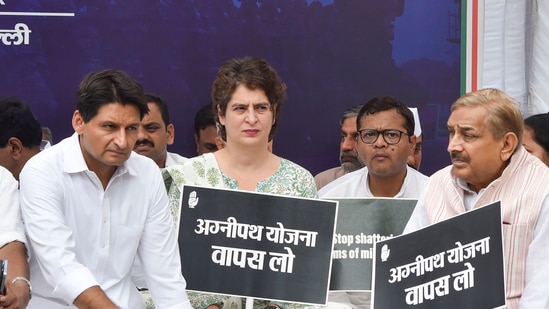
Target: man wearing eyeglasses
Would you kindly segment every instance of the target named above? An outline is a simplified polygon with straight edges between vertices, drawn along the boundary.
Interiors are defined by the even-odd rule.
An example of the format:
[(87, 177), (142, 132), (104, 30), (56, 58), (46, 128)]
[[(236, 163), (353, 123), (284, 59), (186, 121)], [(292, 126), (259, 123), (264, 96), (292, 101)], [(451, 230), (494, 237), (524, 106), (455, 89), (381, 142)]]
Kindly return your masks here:
[[(389, 96), (381, 96), (370, 99), (361, 109), (357, 117), (357, 148), (358, 154), (366, 166), (359, 170), (343, 176), (319, 190), (319, 196), (323, 198), (348, 197), (370, 197), (411, 198), (418, 199), (428, 179), (429, 178), (408, 165), (408, 158), (413, 152), (416, 146), (415, 125), (414, 116), (411, 110), (401, 102)], [(328, 308), (334, 308), (333, 304), (338, 308), (370, 308), (371, 298), (370, 292), (350, 292), (331, 291), (328, 298), (329, 303)]]
[(372, 99), (363, 106), (358, 114), (357, 121), (358, 134), (357, 139), (357, 151), (366, 167), (343, 176), (319, 190), (319, 197), (381, 197), (404, 198), (418, 198), (428, 178), (424, 175), (407, 165), (408, 158), (413, 152), (416, 146), (416, 137), (414, 133), (415, 124), (413, 113), (401, 102), (389, 96), (380, 96)]

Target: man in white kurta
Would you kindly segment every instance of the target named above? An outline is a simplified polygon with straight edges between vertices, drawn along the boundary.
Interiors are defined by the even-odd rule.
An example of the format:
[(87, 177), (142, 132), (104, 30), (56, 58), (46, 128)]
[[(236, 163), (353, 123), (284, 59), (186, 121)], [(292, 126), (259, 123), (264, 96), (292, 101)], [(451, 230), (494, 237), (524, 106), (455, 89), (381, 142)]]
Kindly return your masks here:
[(153, 161), (132, 151), (141, 119), (148, 109), (142, 87), (123, 71), (109, 69), (88, 74), (78, 89), (77, 106), (72, 119), (75, 134), (29, 159), (20, 176), (21, 208), (31, 251), (30, 267), (33, 286), (33, 296), (28, 308), (90, 308), (105, 309), (118, 308), (133, 309), (142, 307), (141, 297), (131, 279), (131, 267), (136, 256), (141, 259), (151, 294), (158, 308), (191, 308), (186, 292), (186, 283), (182, 275), (177, 239), (165, 189), (158, 167)]
[(0, 307), (5, 308), (24, 308), (28, 302), (31, 295), (31, 284), (29, 280), (29, 272), (26, 253), (26, 239), (23, 224), (21, 219), (20, 210), (18, 184), (12, 173), (0, 165), (0, 260), (6, 260), (8, 269), (7, 275), (4, 279), (5, 289), (0, 295)]
[[(322, 188), (318, 193), (321, 198), (350, 197), (375, 197), (369, 188), (368, 168), (365, 167), (357, 171), (349, 173), (339, 178)], [(418, 199), (429, 177), (408, 166), (406, 169), (407, 170), (406, 175), (398, 193), (391, 197), (396, 198), (409, 198)]]
[(1, 198), (0, 203), (0, 248), (6, 244), (13, 241), (18, 241), (24, 243), (26, 242), (25, 235), (20, 213), (19, 200), (18, 183), (10, 172), (2, 166), (0, 166), (0, 194)]
[[(328, 184), (319, 191), (320, 198), (353, 197), (357, 198), (364, 197), (413, 198), (417, 199), (421, 193), (428, 177), (407, 165), (408, 158), (415, 147), (416, 138), (414, 134), (415, 123), (413, 113), (401, 102), (390, 97), (375, 97), (365, 104), (359, 112), (357, 126), (358, 130), (357, 147), (358, 153), (367, 167), (345, 175)], [(348, 292), (330, 291), (329, 296), (329, 308), (357, 308), (366, 309), (370, 308), (371, 297), (370, 292)]]
[(523, 128), (523, 120), (518, 104), (509, 96), (502, 91), (495, 89), (484, 89), (465, 94), (453, 103), (447, 125), (450, 134), (448, 150), (453, 164), (438, 171), (432, 175), (404, 231), (407, 233), (499, 200), (502, 207), (502, 223), (505, 269), (506, 308), (510, 309), (549, 308), (549, 288), (547, 260), (549, 260), (549, 200), (549, 169), (537, 158), (527, 153), (521, 143)]

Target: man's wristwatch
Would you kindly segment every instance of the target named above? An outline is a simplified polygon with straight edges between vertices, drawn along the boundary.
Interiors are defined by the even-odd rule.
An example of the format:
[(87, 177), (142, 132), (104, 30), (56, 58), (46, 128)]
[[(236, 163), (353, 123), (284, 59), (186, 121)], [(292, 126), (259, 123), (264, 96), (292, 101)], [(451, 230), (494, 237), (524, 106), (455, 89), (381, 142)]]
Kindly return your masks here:
[(29, 301), (32, 297), (32, 286), (30, 280), (22, 276), (17, 276), (12, 280), (12, 284), (14, 284), (19, 280), (24, 282), (28, 285), (29, 291)]

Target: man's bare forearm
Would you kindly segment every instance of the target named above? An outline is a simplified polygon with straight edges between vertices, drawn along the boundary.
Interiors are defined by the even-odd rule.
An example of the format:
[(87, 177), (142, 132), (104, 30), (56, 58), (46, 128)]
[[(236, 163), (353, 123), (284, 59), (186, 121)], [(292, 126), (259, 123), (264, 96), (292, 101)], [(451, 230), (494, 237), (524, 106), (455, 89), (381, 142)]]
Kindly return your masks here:
[[(18, 241), (14, 241), (7, 244), (0, 248), (0, 260), (8, 260), (8, 274), (6, 280), (6, 297), (0, 297), (0, 304), (5, 308), (25, 308), (29, 301), (31, 296), (30, 285), (27, 280), (29, 277), (29, 269), (28, 265), (25, 245)], [(16, 278), (15, 284), (11, 282)]]
[(8, 278), (11, 279), (18, 276), (22, 276), (29, 279), (29, 269), (27, 259), (25, 246), (23, 243), (16, 241), (7, 244), (0, 248), (0, 260), (9, 260), (8, 267)]

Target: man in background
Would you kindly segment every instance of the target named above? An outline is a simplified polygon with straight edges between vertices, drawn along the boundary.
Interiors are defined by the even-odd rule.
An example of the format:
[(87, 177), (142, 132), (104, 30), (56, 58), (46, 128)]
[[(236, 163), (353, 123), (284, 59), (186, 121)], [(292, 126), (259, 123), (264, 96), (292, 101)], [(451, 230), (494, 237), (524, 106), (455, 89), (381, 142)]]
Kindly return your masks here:
[(174, 125), (170, 123), (168, 108), (167, 104), (158, 96), (151, 94), (146, 94), (149, 111), (143, 118), (139, 131), (138, 138), (134, 147), (134, 151), (150, 158), (161, 168), (177, 163), (186, 161), (185, 157), (167, 151), (167, 146), (174, 144)]
[(317, 174), (314, 178), (318, 190), (327, 184), (347, 173), (355, 171), (364, 167), (364, 165), (358, 155), (357, 150), (357, 136), (356, 119), (362, 105), (358, 105), (350, 108), (344, 112), (340, 119), (341, 132), (340, 151), (339, 159), (341, 165), (324, 171)]
[(218, 135), (214, 116), (211, 104), (207, 104), (198, 110), (195, 116), (194, 121), (194, 138), (197, 148), (197, 154), (201, 155), (205, 153), (213, 152), (223, 147), (223, 142)]
[(40, 150), (43, 150), (49, 148), (52, 144), (53, 146), (53, 138), (52, 133), (49, 127), (43, 126), (41, 127), (42, 133), (42, 140), (40, 148)]
[(42, 133), (41, 126), (37, 119), (35, 118), (27, 104), (17, 97), (0, 97), (0, 164), (10, 171), (17, 180), (22, 169), (25, 164), (31, 157), (40, 152), (40, 148), (42, 139)]
[(424, 135), (422, 131), (419, 117), (419, 113), (417, 108), (413, 107), (409, 108), (412, 112), (414, 116), (415, 127), (414, 130), (414, 134), (416, 137), (416, 144), (411, 155), (409, 156), (408, 161), (408, 165), (412, 167), (417, 170), (419, 170), (421, 164), (422, 156), (422, 151), (423, 139)]
[(358, 142), (357, 146), (358, 156), (363, 160), (365, 167), (361, 169), (347, 174), (332, 182), (319, 190), (319, 196), (327, 198), (336, 197), (380, 197), (403, 198), (418, 198), (428, 177), (407, 165), (408, 159), (416, 146), (416, 137), (413, 133), (416, 129), (413, 112), (400, 101), (388, 96), (381, 96), (370, 99), (360, 110), (357, 118), (358, 136)]

